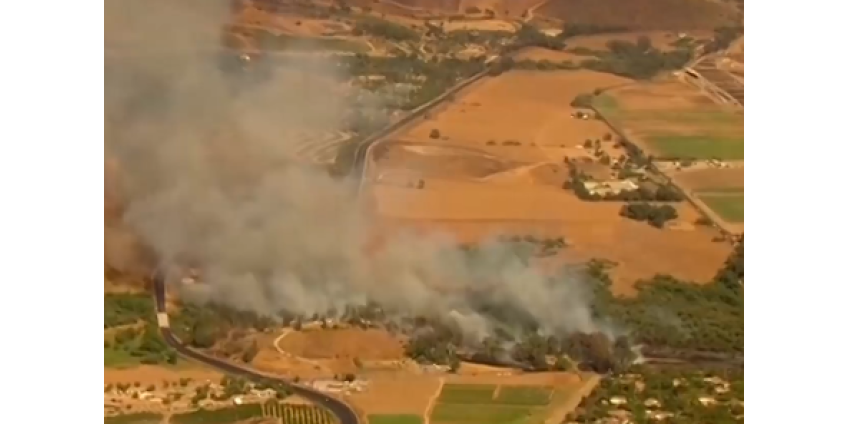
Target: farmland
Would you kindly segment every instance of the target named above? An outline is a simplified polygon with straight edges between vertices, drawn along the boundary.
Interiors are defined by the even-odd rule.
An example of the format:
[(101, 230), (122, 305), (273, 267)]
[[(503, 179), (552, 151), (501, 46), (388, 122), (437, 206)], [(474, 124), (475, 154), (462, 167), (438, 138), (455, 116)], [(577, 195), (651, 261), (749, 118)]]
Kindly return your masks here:
[(625, 86), (608, 91), (595, 100), (595, 107), (615, 125), (623, 129), (628, 138), (637, 143), (649, 154), (660, 160), (688, 159), (697, 160), (715, 159), (731, 161), (744, 159), (744, 115), (715, 104), (708, 98), (683, 84), (673, 80)]
[(720, 105), (683, 83), (672, 79), (610, 89), (594, 99), (594, 107), (630, 141), (654, 159), (654, 165), (688, 193), (693, 202), (710, 211), (710, 219), (721, 223), (726, 231), (737, 234), (743, 232), (744, 186), (744, 114), (730, 106)]
[(697, 194), (698, 198), (709, 206), (709, 207), (720, 215), (724, 221), (734, 224), (740, 223), (744, 221), (744, 195), (742, 192), (734, 193), (730, 192), (720, 193), (701, 192)]
[(553, 392), (553, 387), (464, 384), (445, 384), (442, 389), (430, 416), (430, 421), (434, 423), (508, 423), (525, 422), (534, 417), (537, 421), (550, 403)]
[(539, 16), (545, 18), (549, 17), (571, 24), (576, 24), (624, 27), (635, 30), (710, 30), (717, 27), (730, 24), (739, 19), (742, 15), (730, 4), (692, 0), (663, 0), (659, 1), (649, 0), (630, 1), (616, 0), (551, 0), (536, 11)]
[[(625, 150), (607, 135), (613, 131), (601, 120), (573, 118), (575, 110), (567, 103), (576, 96), (600, 88), (629, 83), (627, 79), (589, 71), (568, 71), (546, 72), (513, 71), (482, 82), (395, 140), (382, 142), (373, 149), (375, 163), (369, 169), (367, 192), (370, 204), (381, 217), (380, 230), (389, 233), (403, 229), (436, 233), (449, 233), (460, 242), (471, 243), (491, 237), (492, 233), (533, 234), (542, 237), (564, 237), (570, 242), (569, 255), (577, 259), (605, 258), (615, 263), (613, 290), (618, 293), (632, 293), (632, 282), (659, 273), (678, 275), (693, 281), (709, 280), (727, 255), (729, 246), (712, 241), (718, 233), (708, 227), (695, 225), (701, 215), (687, 203), (676, 204), (680, 219), (668, 229), (659, 230), (621, 218), (619, 212), (622, 204), (614, 202), (585, 202), (561, 187), (569, 174), (563, 158), (587, 160), (610, 172), (609, 166), (599, 165), (593, 150), (616, 161), (626, 156)], [(600, 140), (596, 149), (586, 149), (586, 140)], [(425, 182), (423, 189), (415, 189), (418, 180)]]

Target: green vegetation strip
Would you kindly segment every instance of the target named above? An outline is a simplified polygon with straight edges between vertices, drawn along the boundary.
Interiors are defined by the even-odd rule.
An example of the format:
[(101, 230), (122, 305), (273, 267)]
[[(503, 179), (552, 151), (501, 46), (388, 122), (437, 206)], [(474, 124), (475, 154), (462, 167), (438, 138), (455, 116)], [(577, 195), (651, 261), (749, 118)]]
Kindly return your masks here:
[(732, 126), (740, 129), (744, 127), (744, 116), (726, 111), (716, 110), (692, 110), (688, 111), (648, 110), (642, 110), (640, 111), (628, 111), (624, 113), (626, 121), (660, 121), (670, 123), (688, 125), (713, 125)]
[(488, 405), (484, 407), (474, 407), (470, 405), (452, 404), (444, 404), (440, 403), (435, 406), (431, 416), (431, 423), (436, 424), (510, 424), (518, 422), (528, 418), (532, 415), (532, 409), (527, 407)]
[(162, 422), (163, 416), (158, 414), (145, 412), (141, 413), (126, 414), (110, 417), (104, 417), (104, 424), (158, 424)]
[(423, 424), (423, 419), (421, 416), (412, 414), (374, 414), (372, 415), (368, 415), (368, 424)]
[(228, 408), (212, 410), (207, 410), (203, 409), (187, 413), (177, 414), (173, 415), (170, 419), (170, 424), (228, 424), (261, 416), (261, 407), (257, 404), (250, 404), (248, 405), (241, 405)]
[(505, 386), (502, 385), (494, 402), (504, 405), (539, 406), (544, 406), (549, 404), (551, 397), (552, 389), (547, 387)]
[(685, 158), (705, 160), (714, 158), (722, 160), (744, 160), (744, 143), (742, 138), (699, 136), (661, 135), (647, 136), (647, 141), (659, 152), (659, 156), (663, 158)]
[(451, 384), (447, 384), (443, 386), (438, 399), (440, 403), (447, 404), (489, 404), (493, 403), (494, 393), (496, 389), (496, 385), (473, 385)]
[(698, 197), (711, 209), (721, 216), (723, 220), (732, 223), (740, 223), (744, 222), (744, 193), (736, 194), (731, 193), (723, 194), (711, 193), (709, 194), (698, 194)]

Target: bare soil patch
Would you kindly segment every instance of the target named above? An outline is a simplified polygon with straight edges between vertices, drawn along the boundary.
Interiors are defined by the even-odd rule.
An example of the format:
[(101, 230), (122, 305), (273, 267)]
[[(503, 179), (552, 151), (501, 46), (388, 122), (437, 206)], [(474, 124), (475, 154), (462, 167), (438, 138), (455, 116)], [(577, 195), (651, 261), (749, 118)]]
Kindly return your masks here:
[(720, 26), (729, 24), (742, 17), (740, 12), (730, 3), (695, 0), (552, 0), (535, 12), (540, 16), (556, 18), (567, 23), (578, 24), (591, 24), (607, 26), (617, 26), (635, 29), (656, 30), (711, 30)]
[(104, 384), (130, 383), (138, 382), (142, 385), (161, 384), (166, 381), (173, 383), (178, 381), (183, 378), (189, 378), (195, 381), (204, 382), (208, 380), (214, 382), (218, 382), (222, 378), (222, 374), (210, 368), (189, 366), (179, 367), (167, 367), (148, 365), (141, 365), (137, 367), (117, 369), (111, 368), (104, 368)]

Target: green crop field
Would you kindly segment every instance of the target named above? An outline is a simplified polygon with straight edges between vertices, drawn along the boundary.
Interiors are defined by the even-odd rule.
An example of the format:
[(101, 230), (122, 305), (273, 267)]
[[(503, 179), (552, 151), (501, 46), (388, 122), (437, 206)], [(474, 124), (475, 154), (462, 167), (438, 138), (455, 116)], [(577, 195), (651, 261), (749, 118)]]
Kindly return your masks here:
[(740, 223), (744, 222), (744, 193), (712, 193), (707, 193), (697, 194), (698, 198), (703, 201), (706, 205), (720, 216), (727, 222), (732, 223)]
[(437, 404), (433, 410), (430, 418), (432, 423), (439, 424), (514, 424), (522, 421), (532, 415), (533, 410), (528, 407), (489, 405), (478, 407), (466, 404)]
[(495, 400), (496, 404), (509, 405), (536, 406), (544, 406), (550, 403), (552, 392), (552, 388), (548, 387), (532, 386), (501, 386), (501, 387)]
[(744, 160), (744, 143), (742, 137), (683, 136), (679, 135), (651, 135), (646, 138), (648, 143), (657, 151), (660, 158), (676, 158), (707, 159), (716, 158), (722, 160)]
[(423, 419), (421, 416), (412, 414), (373, 414), (368, 416), (368, 424), (423, 424)]
[(104, 418), (104, 424), (158, 424), (162, 422), (163, 416), (158, 414), (145, 412), (141, 413), (126, 414)]
[(173, 415), (170, 419), (170, 423), (175, 424), (229, 424), (248, 419), (262, 417), (261, 405), (257, 404), (248, 404), (213, 410), (202, 409), (195, 411)]
[(442, 389), (439, 395), (438, 402), (446, 404), (486, 404), (493, 403), (494, 393), (497, 387), (494, 385), (475, 385), (453, 384), (445, 384)]

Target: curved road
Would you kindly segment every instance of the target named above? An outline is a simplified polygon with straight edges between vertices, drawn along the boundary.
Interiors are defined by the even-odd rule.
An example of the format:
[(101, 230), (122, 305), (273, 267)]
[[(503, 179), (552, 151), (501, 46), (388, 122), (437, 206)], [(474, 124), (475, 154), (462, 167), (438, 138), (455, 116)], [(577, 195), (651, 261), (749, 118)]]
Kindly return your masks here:
[(242, 377), (252, 380), (273, 380), (285, 384), (293, 393), (327, 409), (338, 418), (340, 424), (360, 424), (358, 416), (348, 405), (337, 399), (328, 396), (316, 390), (310, 389), (279, 377), (272, 377), (204, 354), (198, 351), (189, 348), (178, 339), (170, 329), (167, 318), (165, 296), (165, 281), (163, 275), (157, 274), (154, 278), (154, 291), (156, 310), (159, 321), (159, 329), (166, 343), (183, 356), (217, 369), (225, 373)]

